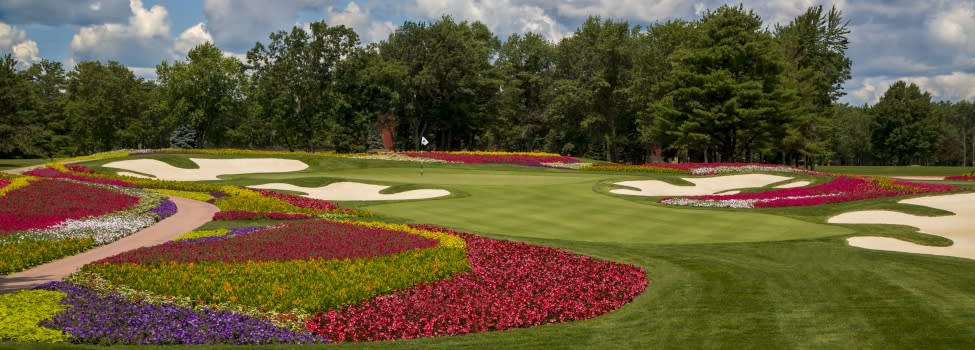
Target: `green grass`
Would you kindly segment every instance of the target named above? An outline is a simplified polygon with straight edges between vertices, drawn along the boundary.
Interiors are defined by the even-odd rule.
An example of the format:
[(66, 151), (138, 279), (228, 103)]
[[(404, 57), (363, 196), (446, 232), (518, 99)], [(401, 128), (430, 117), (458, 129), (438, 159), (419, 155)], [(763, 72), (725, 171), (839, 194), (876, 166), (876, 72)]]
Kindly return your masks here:
[(5, 170), (36, 165), (44, 164), (52, 160), (41, 158), (43, 159), (0, 159), (0, 171)]
[[(231, 176), (219, 182), (245, 184), (276, 182), (316, 185), (343, 179), (411, 188), (445, 188), (466, 193), (454, 198), (381, 204), (356, 204), (383, 215), (380, 219), (438, 224), (492, 236), (563, 248), (582, 254), (642, 266), (651, 281), (645, 293), (620, 310), (589, 320), (508, 331), (405, 341), (307, 347), (329, 349), (434, 349), (479, 348), (506, 349), (565, 348), (637, 349), (669, 348), (814, 348), (955, 349), (975, 347), (975, 260), (867, 250), (847, 246), (844, 238), (857, 235), (886, 235), (934, 245), (948, 244), (944, 238), (918, 234), (914, 228), (885, 225), (824, 225), (827, 217), (850, 210), (885, 209), (932, 216), (948, 214), (935, 209), (897, 204), (899, 198), (843, 203), (813, 207), (748, 210), (717, 210), (663, 207), (649, 198), (608, 195), (611, 182), (645, 178), (673, 179), (667, 175), (603, 174), (507, 166), (428, 165), (422, 177), (416, 163), (328, 158), (314, 159), (301, 158), (313, 167), (298, 173)], [(98, 346), (15, 344), (0, 344), (1, 348), (103, 348)], [(230, 227), (243, 223), (208, 224), (205, 228)], [(236, 346), (207, 346), (198, 348), (242, 349)], [(292, 348), (288, 346), (266, 346), (257, 348)]]
[(865, 175), (902, 176), (942, 176), (963, 175), (975, 170), (971, 167), (943, 166), (821, 166), (815, 170), (830, 173)]

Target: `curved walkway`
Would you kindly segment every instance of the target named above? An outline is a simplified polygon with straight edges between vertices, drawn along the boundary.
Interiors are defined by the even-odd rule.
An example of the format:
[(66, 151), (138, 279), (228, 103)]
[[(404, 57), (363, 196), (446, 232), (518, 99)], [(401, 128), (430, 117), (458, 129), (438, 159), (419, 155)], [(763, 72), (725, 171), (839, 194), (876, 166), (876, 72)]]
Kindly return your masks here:
[(208, 203), (176, 197), (169, 197), (177, 205), (177, 213), (172, 216), (144, 229), (110, 244), (100, 246), (78, 254), (31, 268), (27, 270), (0, 277), (0, 293), (17, 291), (23, 289), (28, 289), (47, 282), (61, 280), (68, 275), (78, 271), (86, 264), (115, 255), (122, 252), (143, 247), (161, 244), (192, 230), (210, 221), (215, 213), (219, 211), (217, 207)]

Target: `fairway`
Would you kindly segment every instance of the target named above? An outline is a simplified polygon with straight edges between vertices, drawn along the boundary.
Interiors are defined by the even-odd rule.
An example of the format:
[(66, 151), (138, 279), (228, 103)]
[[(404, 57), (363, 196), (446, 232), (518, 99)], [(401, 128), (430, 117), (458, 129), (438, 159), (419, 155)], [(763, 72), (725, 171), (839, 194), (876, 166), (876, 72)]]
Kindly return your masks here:
[[(426, 164), (421, 176), (418, 163), (321, 157), (288, 157), (308, 162), (311, 168), (296, 172), (221, 176), (224, 182), (247, 186), (273, 182), (281, 182), (305, 186), (318, 186), (341, 180), (350, 180), (387, 185), (407, 185), (411, 188), (445, 188), (465, 195), (444, 199), (355, 204), (379, 214), (419, 223), (440, 225), (459, 230), (498, 235), (544, 238), (579, 241), (674, 244), (746, 242), (804, 239), (853, 234), (851, 230), (840, 226), (806, 222), (780, 216), (738, 211), (672, 208), (598, 192), (594, 188), (602, 182), (656, 177), (605, 174), (512, 166), (475, 166), (452, 164)], [(146, 157), (165, 161), (175, 166), (186, 166), (171, 156), (153, 156)], [(99, 168), (111, 172), (117, 169)]]
[[(711, 210), (677, 209), (642, 203), (595, 192), (593, 188), (598, 181), (589, 176), (580, 176), (569, 182), (564, 176), (550, 183), (525, 185), (516, 178), (510, 180), (511, 185), (480, 185), (472, 184), (459, 187), (470, 193), (469, 197), (437, 201), (419, 201), (368, 206), (370, 210), (385, 215), (407, 218), (420, 223), (432, 223), (462, 230), (504, 235), (585, 241), (645, 243), (697, 243), (742, 242), (798, 239), (849, 234), (849, 230), (837, 226), (814, 224), (778, 216), (752, 213)], [(506, 176), (497, 175), (501, 182)]]

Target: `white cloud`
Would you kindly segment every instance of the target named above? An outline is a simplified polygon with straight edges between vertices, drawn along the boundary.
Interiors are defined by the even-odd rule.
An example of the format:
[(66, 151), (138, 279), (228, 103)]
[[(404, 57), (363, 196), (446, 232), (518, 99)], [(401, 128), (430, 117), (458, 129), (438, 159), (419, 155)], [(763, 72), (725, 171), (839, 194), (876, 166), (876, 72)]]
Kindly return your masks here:
[(26, 32), (4, 23), (0, 22), (0, 54), (11, 53), (15, 59), (19, 62), (21, 66), (26, 66), (41, 61), (38, 47), (36, 42), (28, 38)]
[(156, 67), (131, 67), (131, 66), (127, 68), (129, 68), (133, 73), (136, 77), (142, 78), (148, 80), (155, 80), (157, 77)]
[(348, 3), (342, 11), (336, 11), (331, 5), (326, 9), (327, 25), (344, 25), (353, 28), (360, 36), (360, 40), (365, 43), (377, 42), (386, 39), (398, 26), (390, 21), (385, 21), (374, 19), (372, 14), (369, 9), (363, 9), (354, 1)]
[(420, 15), (433, 19), (437, 19), (446, 13), (458, 20), (479, 21), (488, 26), (499, 38), (503, 39), (513, 33), (536, 32), (551, 40), (556, 41), (569, 34), (572, 31), (561, 24), (542, 7), (534, 4), (509, 0), (494, 1), (478, 0), (466, 0), (462, 1), (450, 0), (416, 0), (416, 10)]
[(931, 93), (933, 101), (948, 100), (956, 101), (958, 100), (975, 98), (975, 73), (954, 72), (946, 74), (925, 76), (904, 76), (896, 77), (882, 76), (854, 79), (847, 87), (849, 91), (847, 101), (857, 105), (864, 103), (872, 104), (876, 103), (892, 84), (899, 80), (915, 84), (924, 91)]
[(72, 37), (71, 44), (72, 55), (80, 60), (96, 59), (117, 60), (124, 64), (138, 66), (153, 65), (164, 59), (169, 58), (172, 42), (168, 12), (165, 7), (156, 4), (149, 9), (144, 8), (141, 0), (130, 0), (130, 7), (133, 14), (128, 20), (128, 24), (116, 24), (112, 23), (83, 27)]
[(205, 23), (199, 23), (182, 32), (177, 38), (174, 44), (174, 54), (178, 57), (185, 57), (190, 50), (199, 45), (208, 42), (213, 42), (213, 38), (207, 30)]
[(266, 41), (270, 33), (282, 30), (290, 30), (298, 21), (298, 12), (303, 10), (324, 11), (325, 5), (333, 1), (325, 0), (277, 0), (273, 1), (261, 0), (205, 0), (203, 8), (207, 21), (208, 27), (216, 44), (223, 48), (235, 51), (247, 51), (258, 41)]
[(35, 41), (28, 40), (15, 45), (12, 47), (13, 55), (20, 61), (28, 63), (32, 63), (39, 62), (41, 59), (39, 55), (39, 50)]
[(935, 13), (933, 16), (929, 17), (927, 25), (930, 32), (935, 39), (940, 40), (948, 44), (959, 46), (972, 52), (975, 39), (975, 5), (971, 4), (960, 3), (955, 6), (951, 6)]

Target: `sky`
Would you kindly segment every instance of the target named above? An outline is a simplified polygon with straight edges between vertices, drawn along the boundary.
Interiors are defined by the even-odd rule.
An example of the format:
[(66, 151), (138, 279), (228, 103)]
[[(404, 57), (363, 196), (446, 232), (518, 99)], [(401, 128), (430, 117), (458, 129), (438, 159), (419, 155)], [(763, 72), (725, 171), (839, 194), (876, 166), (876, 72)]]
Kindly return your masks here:
[[(257, 41), (266, 42), (270, 33), (322, 19), (330, 25), (342, 24), (354, 28), (364, 43), (382, 41), (404, 21), (433, 21), (447, 14), (459, 21), (482, 21), (502, 40), (513, 33), (537, 32), (554, 41), (571, 35), (589, 15), (627, 21), (633, 25), (646, 25), (673, 19), (697, 20), (708, 9), (714, 9), (727, 2), (707, 0), (358, 0), (0, 0), (0, 55), (10, 53), (26, 64), (46, 59), (64, 63), (68, 69), (85, 60), (115, 60), (129, 67), (139, 76), (151, 79), (155, 77), (155, 66), (164, 60), (183, 60), (190, 48), (210, 40), (228, 54), (241, 58)], [(875, 103), (892, 83), (901, 80), (912, 82), (931, 93), (935, 101), (975, 100), (975, 0), (837, 0), (833, 1), (799, 0), (744, 0), (743, 5), (759, 14), (767, 25), (785, 24), (812, 5), (837, 6), (849, 22), (850, 44), (847, 53), (853, 62), (852, 79), (844, 84), (845, 95), (840, 101), (857, 105)]]

